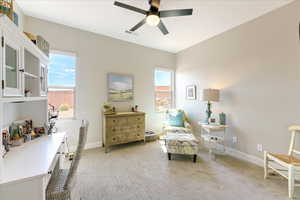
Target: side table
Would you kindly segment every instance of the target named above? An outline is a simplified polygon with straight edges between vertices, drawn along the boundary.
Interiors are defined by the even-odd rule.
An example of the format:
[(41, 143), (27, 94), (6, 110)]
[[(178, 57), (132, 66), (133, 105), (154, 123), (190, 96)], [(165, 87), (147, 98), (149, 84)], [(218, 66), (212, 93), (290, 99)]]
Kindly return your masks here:
[[(228, 126), (227, 125), (213, 124), (208, 124), (199, 122), (198, 124), (201, 126), (201, 137), (203, 141), (208, 143), (209, 154), (210, 154), (211, 159), (215, 160), (216, 158), (215, 156), (217, 152), (221, 153), (225, 153), (226, 150), (225, 143), (226, 128), (228, 128)], [(217, 150), (219, 149), (216, 147), (220, 147), (221, 150)]]

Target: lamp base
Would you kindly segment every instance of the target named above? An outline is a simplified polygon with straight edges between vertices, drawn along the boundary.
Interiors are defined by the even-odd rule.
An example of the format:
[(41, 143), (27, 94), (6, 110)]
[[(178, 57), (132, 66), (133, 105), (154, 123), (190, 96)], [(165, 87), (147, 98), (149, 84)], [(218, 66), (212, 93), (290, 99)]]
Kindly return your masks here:
[(208, 100), (206, 114), (207, 116), (205, 122), (205, 123), (209, 124), (209, 121), (212, 113), (211, 110), (211, 104)]

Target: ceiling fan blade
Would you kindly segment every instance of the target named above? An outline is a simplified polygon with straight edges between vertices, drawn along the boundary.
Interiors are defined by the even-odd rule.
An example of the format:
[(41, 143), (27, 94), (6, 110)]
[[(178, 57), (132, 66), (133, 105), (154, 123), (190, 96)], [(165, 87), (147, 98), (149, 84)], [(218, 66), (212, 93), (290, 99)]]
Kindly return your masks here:
[(147, 15), (147, 11), (133, 6), (126, 4), (116, 1), (115, 0), (114, 5), (117, 6), (133, 11), (143, 14)]
[(167, 35), (169, 33), (167, 29), (161, 19), (160, 22), (158, 25), (158, 27), (164, 35)]
[(180, 9), (176, 10), (164, 10), (159, 12), (159, 15), (161, 18), (170, 17), (183, 16), (192, 15), (193, 11), (193, 9)]
[(146, 18), (145, 18), (137, 24), (129, 30), (131, 31), (132, 32), (133, 32), (139, 28), (146, 23)]

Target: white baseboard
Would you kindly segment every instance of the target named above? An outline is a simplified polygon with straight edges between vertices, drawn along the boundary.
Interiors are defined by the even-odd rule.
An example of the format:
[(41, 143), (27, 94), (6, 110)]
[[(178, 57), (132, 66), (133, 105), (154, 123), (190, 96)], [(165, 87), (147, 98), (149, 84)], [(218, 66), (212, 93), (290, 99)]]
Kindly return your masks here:
[(98, 141), (100, 142), (87, 143), (85, 146), (85, 149), (90, 149), (102, 147), (102, 142)]
[(262, 167), (264, 166), (264, 162), (263, 159), (260, 158), (237, 150), (232, 148), (226, 147), (226, 150), (227, 154), (234, 157), (242, 160), (247, 161), (254, 164)]
[[(83, 148), (86, 150), (96, 148), (102, 147), (102, 142), (94, 142), (90, 143), (86, 143), (85, 147)], [(69, 152), (70, 150), (71, 152), (76, 150), (76, 146), (72, 146), (74, 145), (70, 146)]]

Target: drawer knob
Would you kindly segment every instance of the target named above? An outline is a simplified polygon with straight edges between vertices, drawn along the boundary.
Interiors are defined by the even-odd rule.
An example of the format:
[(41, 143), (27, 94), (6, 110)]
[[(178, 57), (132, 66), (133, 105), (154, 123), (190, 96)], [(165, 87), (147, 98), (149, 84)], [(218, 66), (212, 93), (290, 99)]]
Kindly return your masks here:
[(51, 170), (47, 172), (49, 173), (47, 174), (52, 174), (52, 170)]
[(117, 139), (113, 138), (113, 142), (114, 141)]

